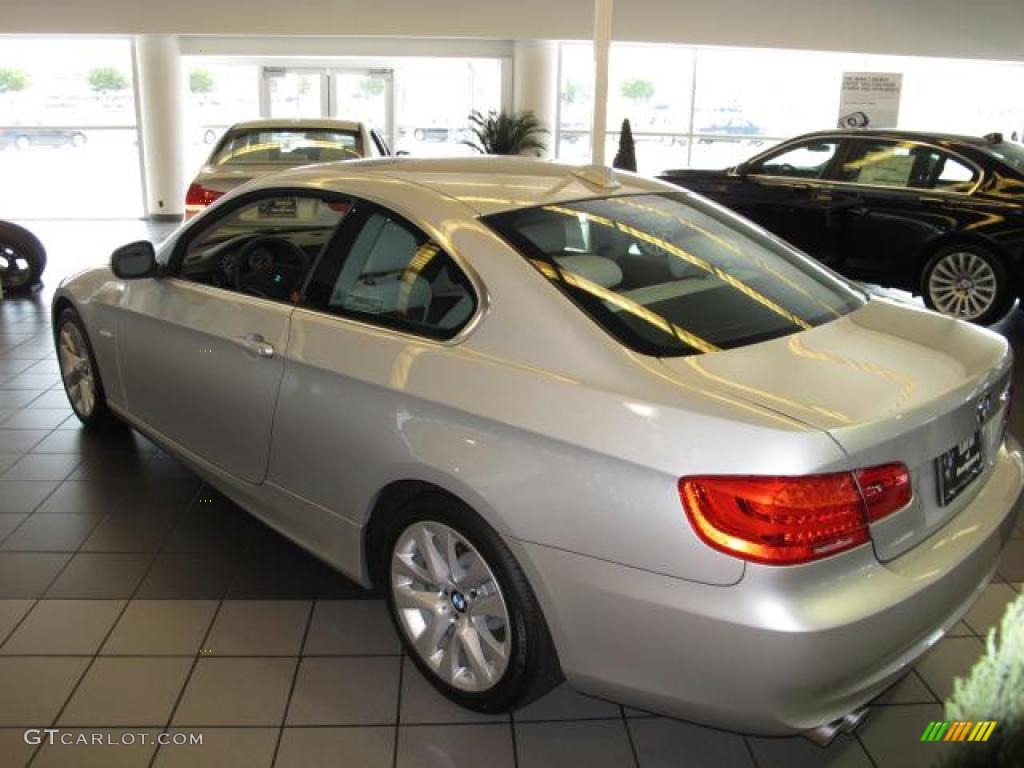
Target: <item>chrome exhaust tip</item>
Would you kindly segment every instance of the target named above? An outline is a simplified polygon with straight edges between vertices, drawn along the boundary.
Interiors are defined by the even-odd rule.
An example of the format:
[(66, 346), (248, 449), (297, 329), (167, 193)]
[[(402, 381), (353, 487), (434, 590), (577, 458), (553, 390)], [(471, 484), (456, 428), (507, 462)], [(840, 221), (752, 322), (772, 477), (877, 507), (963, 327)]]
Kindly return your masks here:
[(834, 739), (840, 730), (839, 725), (841, 723), (841, 719), (829, 723), (823, 724), (803, 732), (804, 736), (818, 746), (822, 748), (828, 747)]
[(852, 734), (868, 715), (868, 707), (862, 707), (834, 720), (803, 732), (804, 736), (817, 745), (823, 748), (828, 747), (839, 733)]

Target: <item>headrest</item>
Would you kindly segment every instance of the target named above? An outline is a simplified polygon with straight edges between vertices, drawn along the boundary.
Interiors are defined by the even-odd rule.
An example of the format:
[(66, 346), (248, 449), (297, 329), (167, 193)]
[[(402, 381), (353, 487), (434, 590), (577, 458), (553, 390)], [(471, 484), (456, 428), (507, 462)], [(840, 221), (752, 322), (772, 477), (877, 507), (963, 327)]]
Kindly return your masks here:
[(418, 246), (413, 235), (403, 227), (389, 220), (380, 219), (381, 225), (366, 264), (362, 270), (362, 274), (382, 274), (401, 271), (407, 267)]
[(610, 258), (588, 254), (561, 256), (554, 257), (555, 263), (560, 267), (587, 280), (609, 289), (614, 288), (622, 282), (623, 274), (618, 264)]

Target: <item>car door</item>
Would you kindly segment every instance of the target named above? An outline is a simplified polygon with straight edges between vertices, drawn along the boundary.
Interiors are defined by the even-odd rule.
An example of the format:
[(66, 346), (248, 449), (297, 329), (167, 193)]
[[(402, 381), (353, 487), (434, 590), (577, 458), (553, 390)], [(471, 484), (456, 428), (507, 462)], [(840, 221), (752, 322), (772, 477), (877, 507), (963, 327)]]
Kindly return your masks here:
[(850, 144), (835, 172), (832, 225), (839, 233), (843, 249), (842, 260), (850, 275), (905, 289), (917, 289), (921, 256), (933, 240), (955, 226), (959, 218), (958, 210), (980, 177), (980, 170), (971, 163), (940, 148), (914, 141), (864, 137), (850, 139)]
[(171, 255), (165, 277), (126, 282), (117, 334), (127, 409), (144, 424), (222, 470), (246, 482), (261, 483), (266, 471), (271, 431), (294, 305), (314, 264), (347, 212), (347, 204), (298, 190), (256, 192), (243, 197), (197, 221), (182, 234)]
[(835, 258), (838, 248), (835, 236), (827, 226), (826, 205), (818, 195), (837, 156), (840, 139), (811, 138), (775, 149), (738, 168), (737, 172), (744, 182), (734, 187), (733, 198), (727, 205), (817, 259), (828, 262)]
[[(352, 219), (345, 225), (339, 245), (326, 254), (309, 285), (304, 305), (295, 310), (274, 430), (267, 482), (307, 501), (345, 515), (360, 513), (351, 506), (365, 483), (373, 483), (365, 468), (380, 469), (408, 454), (416, 430), (431, 428), (425, 421), (444, 419), (444, 412), (426, 413), (432, 406), (407, 395), (408, 383), (424, 370), (436, 376), (453, 350), (450, 343), (472, 320), (478, 310), (478, 295), (465, 271), (425, 231), (387, 208), (358, 201)], [(313, 521), (296, 521), (294, 525), (314, 525)]]

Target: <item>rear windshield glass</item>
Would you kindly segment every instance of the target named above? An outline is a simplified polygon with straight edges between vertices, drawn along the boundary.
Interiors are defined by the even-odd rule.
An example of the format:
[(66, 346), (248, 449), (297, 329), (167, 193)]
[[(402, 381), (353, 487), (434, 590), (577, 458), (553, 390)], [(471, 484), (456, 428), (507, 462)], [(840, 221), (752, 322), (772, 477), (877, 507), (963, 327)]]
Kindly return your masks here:
[(1001, 143), (985, 147), (985, 151), (1006, 163), (1012, 166), (1019, 172), (1024, 173), (1024, 146), (1013, 143), (1001, 142)]
[(790, 334), (831, 321), (863, 305), (863, 298), (833, 274), (717, 208), (679, 192), (598, 199), (512, 211), (487, 217), (486, 222), (524, 255), (552, 283), (627, 347), (646, 354), (661, 356), (686, 355), (736, 347)]
[(227, 135), (210, 160), (211, 165), (250, 165), (254, 164), (292, 166), (353, 159), (363, 157), (363, 150), (358, 133), (328, 129), (266, 129), (234, 132)]

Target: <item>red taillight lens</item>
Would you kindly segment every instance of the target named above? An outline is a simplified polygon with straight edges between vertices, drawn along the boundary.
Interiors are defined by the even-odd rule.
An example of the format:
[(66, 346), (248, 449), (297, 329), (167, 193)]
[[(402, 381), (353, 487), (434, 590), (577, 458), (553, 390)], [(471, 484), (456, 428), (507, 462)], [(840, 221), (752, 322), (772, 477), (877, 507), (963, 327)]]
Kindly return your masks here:
[(909, 474), (904, 464), (895, 463), (858, 470), (854, 473), (863, 495), (867, 510), (868, 522), (874, 522), (905, 506), (911, 501), (912, 493)]
[(868, 524), (906, 505), (911, 497), (909, 475), (904, 464), (891, 464), (858, 471), (794, 477), (716, 476), (690, 477), (679, 480), (679, 492), (687, 515), (696, 532), (709, 545), (725, 553), (763, 564), (789, 565), (813, 561), (868, 542)]
[(192, 183), (189, 187), (186, 194), (186, 211), (194, 213), (212, 203), (225, 193), (219, 191), (208, 189), (197, 183)]

